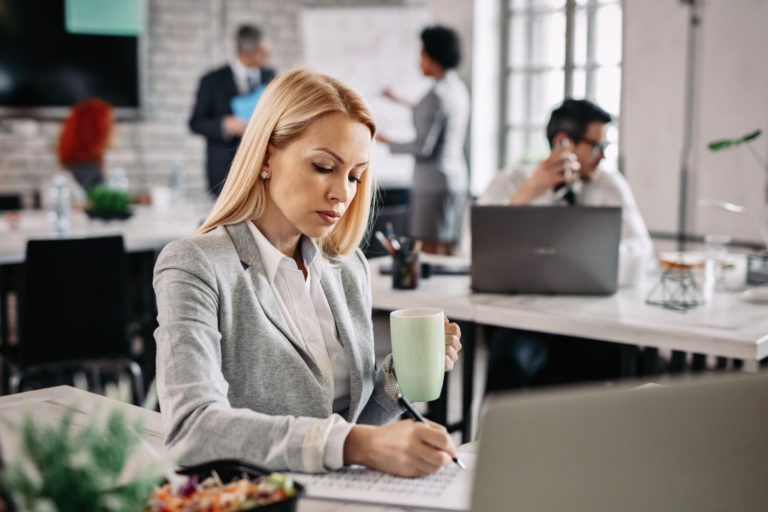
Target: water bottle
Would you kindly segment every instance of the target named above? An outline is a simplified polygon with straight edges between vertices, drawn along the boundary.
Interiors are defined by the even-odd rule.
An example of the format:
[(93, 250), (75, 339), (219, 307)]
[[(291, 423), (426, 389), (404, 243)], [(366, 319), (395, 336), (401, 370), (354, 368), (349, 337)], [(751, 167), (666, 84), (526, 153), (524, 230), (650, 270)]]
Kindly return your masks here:
[(177, 191), (181, 190), (182, 186), (183, 178), (183, 167), (180, 162), (175, 162), (172, 167), (170, 176), (169, 181), (169, 188), (173, 191)]
[(126, 192), (128, 192), (129, 186), (129, 181), (125, 169), (121, 167), (115, 169), (111, 173), (108, 181), (108, 185), (112, 188)]
[(172, 167), (169, 182), (169, 187), (171, 191), (171, 202), (174, 207), (177, 207), (182, 204), (183, 196), (183, 167), (180, 162), (175, 162)]
[(50, 192), (49, 219), (56, 233), (60, 233), (68, 231), (70, 227), (71, 193), (66, 178), (67, 177), (60, 173), (54, 176), (52, 183)]

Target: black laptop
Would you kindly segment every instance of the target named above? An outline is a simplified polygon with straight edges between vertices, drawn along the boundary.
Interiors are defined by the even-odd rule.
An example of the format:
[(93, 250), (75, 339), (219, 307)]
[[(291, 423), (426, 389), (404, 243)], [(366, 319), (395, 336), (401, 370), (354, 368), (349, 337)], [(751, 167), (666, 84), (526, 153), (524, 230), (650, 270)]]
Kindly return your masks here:
[(471, 276), (472, 290), (479, 292), (542, 294), (613, 294), (617, 289), (618, 255), (621, 232), (621, 207), (551, 206), (488, 206), (474, 205), (471, 212), (472, 254)]

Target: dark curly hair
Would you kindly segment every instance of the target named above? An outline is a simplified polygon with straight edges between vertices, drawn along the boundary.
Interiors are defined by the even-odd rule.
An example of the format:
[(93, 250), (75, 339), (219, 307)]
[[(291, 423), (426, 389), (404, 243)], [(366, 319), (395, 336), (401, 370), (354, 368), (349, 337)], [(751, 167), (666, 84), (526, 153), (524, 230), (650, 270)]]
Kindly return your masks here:
[(439, 25), (435, 25), (423, 29), (420, 36), (424, 50), (429, 58), (433, 60), (446, 70), (456, 68), (461, 60), (461, 55), (460, 40), (457, 33), (452, 29)]

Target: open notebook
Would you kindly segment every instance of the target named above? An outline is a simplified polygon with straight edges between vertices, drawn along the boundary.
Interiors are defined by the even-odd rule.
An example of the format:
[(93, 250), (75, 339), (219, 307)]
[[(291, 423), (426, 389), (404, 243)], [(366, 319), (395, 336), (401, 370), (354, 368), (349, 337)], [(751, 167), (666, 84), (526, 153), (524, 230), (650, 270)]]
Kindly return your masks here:
[(436, 474), (421, 478), (400, 478), (359, 466), (347, 467), (337, 471), (323, 474), (290, 473), (294, 479), (306, 486), (307, 498), (340, 500), (410, 507), (419, 507), (446, 510), (468, 510), (470, 502), (471, 488), (475, 465), (476, 455), (472, 453), (461, 453), (460, 457), (468, 469), (464, 470), (455, 465), (446, 466)]

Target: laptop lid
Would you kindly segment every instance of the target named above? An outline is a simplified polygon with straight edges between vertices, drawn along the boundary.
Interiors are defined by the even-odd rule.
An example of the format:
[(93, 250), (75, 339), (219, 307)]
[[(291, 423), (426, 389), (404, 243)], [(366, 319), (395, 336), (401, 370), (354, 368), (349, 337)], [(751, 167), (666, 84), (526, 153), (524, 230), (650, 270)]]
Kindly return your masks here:
[(768, 511), (768, 443), (765, 436), (768, 423), (768, 374), (759, 375), (729, 376), (645, 389), (606, 389), (535, 394), (525, 396), (492, 398), (482, 426), (471, 510), (476, 512), (568, 510), (574, 512), (627, 511)]
[(555, 294), (609, 294), (617, 291), (618, 249), (621, 233), (621, 207), (507, 206), (490, 206), (474, 205), (471, 212), (472, 254), (471, 282), (474, 291), (485, 292)]

